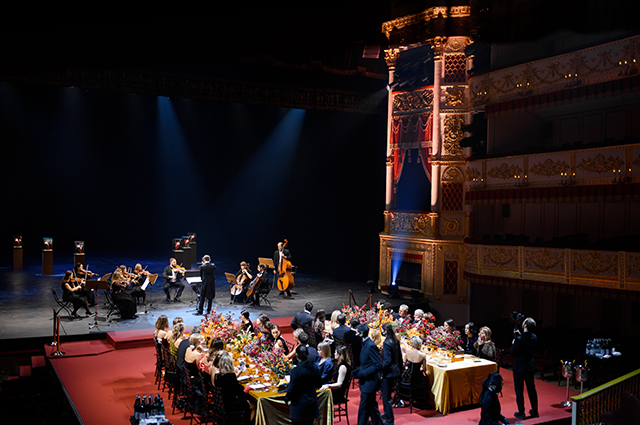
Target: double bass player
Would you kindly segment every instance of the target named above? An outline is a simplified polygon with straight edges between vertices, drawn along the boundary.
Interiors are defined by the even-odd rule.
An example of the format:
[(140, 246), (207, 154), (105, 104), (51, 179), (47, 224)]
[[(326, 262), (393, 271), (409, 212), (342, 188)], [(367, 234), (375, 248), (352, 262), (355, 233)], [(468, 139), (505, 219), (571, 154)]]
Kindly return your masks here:
[[(283, 242), (279, 242), (277, 245), (278, 249), (274, 253), (273, 257), (273, 261), (275, 269), (274, 272), (276, 284), (277, 286), (278, 276), (278, 271), (280, 270), (282, 261), (285, 260), (291, 261), (292, 256), (289, 250), (285, 246)], [(286, 296), (287, 298), (291, 298), (291, 292), (290, 288), (283, 291), (280, 291), (279, 296)]]

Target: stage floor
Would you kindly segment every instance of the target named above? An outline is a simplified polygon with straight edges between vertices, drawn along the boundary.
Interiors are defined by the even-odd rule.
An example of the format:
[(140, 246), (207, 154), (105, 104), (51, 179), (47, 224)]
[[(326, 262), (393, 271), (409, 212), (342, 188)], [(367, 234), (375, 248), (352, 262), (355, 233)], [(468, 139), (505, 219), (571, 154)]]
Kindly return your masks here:
[[(65, 271), (72, 268), (72, 258), (67, 263), (54, 258), (54, 275), (41, 276), (41, 262), (39, 258), (24, 261), (24, 271), (15, 271), (6, 268), (0, 269), (0, 319), (4, 325), (0, 329), (0, 339), (41, 338), (52, 336), (53, 322), (53, 308), (57, 307), (50, 289), (55, 287), (61, 297), (60, 282)], [(314, 304), (314, 311), (323, 308), (329, 317), (333, 310), (342, 308), (343, 303), (348, 303), (348, 289), (352, 290), (358, 303), (363, 304), (370, 294), (366, 282), (335, 282), (318, 274), (296, 273), (293, 299), (280, 298), (276, 287), (268, 296), (272, 305), (255, 308), (242, 304), (230, 305), (229, 285), (224, 276), (224, 272), (235, 273), (239, 268), (238, 261), (214, 259), (216, 267), (216, 295), (214, 307), (219, 311), (239, 313), (247, 307), (254, 320), (262, 311), (272, 318), (289, 317), (302, 310), (305, 302), (310, 301)], [(157, 317), (164, 313), (170, 320), (181, 315), (187, 325), (199, 324), (203, 316), (194, 316), (196, 295), (188, 285), (183, 294), (181, 303), (166, 303), (162, 286), (163, 282), (160, 277), (156, 284), (148, 289), (147, 315), (143, 305), (138, 305), (138, 318), (130, 320), (120, 320), (117, 314), (107, 320), (103, 291), (99, 291), (97, 327), (90, 328), (96, 321), (93, 316), (74, 320), (63, 310), (61, 314), (61, 336), (81, 336), (89, 334), (103, 334), (107, 332), (153, 328)], [(161, 274), (168, 261), (163, 258), (88, 257), (87, 262), (90, 269), (101, 275), (112, 271), (121, 264), (132, 267), (139, 262), (151, 272)], [(388, 299), (378, 292), (373, 300)], [(391, 300), (393, 305), (400, 304), (402, 300)]]

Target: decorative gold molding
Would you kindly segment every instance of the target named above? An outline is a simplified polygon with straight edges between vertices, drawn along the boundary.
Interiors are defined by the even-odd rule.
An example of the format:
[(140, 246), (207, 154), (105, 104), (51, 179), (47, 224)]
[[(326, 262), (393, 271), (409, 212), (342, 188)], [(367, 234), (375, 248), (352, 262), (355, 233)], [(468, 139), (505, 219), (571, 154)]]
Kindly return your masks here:
[(536, 268), (545, 271), (556, 269), (560, 264), (564, 265), (564, 252), (560, 251), (549, 251), (545, 248), (540, 249), (530, 250), (525, 250), (524, 269), (531, 269)]
[(456, 234), (460, 233), (460, 229), (461, 225), (459, 219), (452, 218), (442, 217), (442, 229), (441, 231), (442, 235), (447, 235)]
[(593, 172), (597, 173), (610, 172), (623, 169), (624, 164), (624, 160), (617, 157), (609, 156), (607, 159), (603, 154), (599, 154), (592, 158), (590, 157), (582, 160), (575, 168), (580, 169), (586, 172)]
[(544, 176), (548, 177), (561, 175), (561, 173), (566, 172), (570, 169), (570, 165), (563, 161), (559, 160), (555, 162), (551, 159), (547, 159), (543, 162), (534, 164), (530, 169), (530, 173), (540, 176)]
[(462, 171), (458, 168), (454, 166), (448, 166), (444, 171), (442, 175), (442, 182), (453, 183), (460, 183), (464, 181), (464, 176)]
[(590, 252), (572, 252), (572, 273), (578, 273), (581, 271), (591, 275), (617, 275), (618, 263), (618, 257), (617, 253), (594, 251)]
[(485, 258), (485, 265), (489, 264), (494, 265), (500, 267), (504, 267), (508, 265), (512, 265), (515, 261), (517, 264), (518, 254), (518, 249), (513, 247), (505, 248), (501, 246), (495, 247), (485, 247), (484, 251), (485, 253), (484, 260)]
[(474, 168), (467, 168), (466, 177), (466, 181), (476, 181), (480, 180), (481, 175), (481, 171), (478, 170)]
[(389, 48), (391, 49), (386, 49), (384, 50), (385, 54), (385, 60), (389, 69), (389, 71), (394, 71), (396, 67), (397, 60), (400, 54), (400, 50), (396, 48)]
[(389, 21), (382, 23), (382, 31), (388, 39), (391, 33), (395, 29), (400, 29), (423, 22), (427, 22), (438, 17), (447, 18), (449, 17), (454, 18), (466, 17), (470, 16), (471, 10), (470, 6), (454, 6), (449, 8), (445, 7), (433, 7), (421, 12), (414, 14), (405, 16)]
[(461, 105), (465, 103), (465, 97), (464, 99), (465, 91), (463, 88), (447, 88), (445, 91), (445, 106), (451, 107)]
[(389, 234), (409, 234), (415, 236), (429, 237), (429, 236), (433, 235), (432, 223), (432, 219), (428, 214), (408, 213), (401, 213), (389, 211), (384, 213), (389, 215)]
[(459, 146), (459, 141), (463, 139), (464, 135), (462, 128), (464, 124), (464, 119), (463, 115), (450, 114), (452, 115), (445, 115), (443, 128), (444, 134), (444, 138), (443, 145), (446, 156), (459, 156), (463, 154), (463, 148)]
[(498, 179), (502, 179), (504, 180), (508, 179), (512, 179), (516, 176), (521, 175), (523, 170), (517, 165), (510, 165), (506, 163), (502, 163), (499, 167), (494, 167), (490, 169), (487, 173), (488, 176)]
[(428, 109), (433, 107), (433, 90), (430, 88), (401, 93), (395, 93), (393, 96), (393, 114), (415, 111), (415, 110)]

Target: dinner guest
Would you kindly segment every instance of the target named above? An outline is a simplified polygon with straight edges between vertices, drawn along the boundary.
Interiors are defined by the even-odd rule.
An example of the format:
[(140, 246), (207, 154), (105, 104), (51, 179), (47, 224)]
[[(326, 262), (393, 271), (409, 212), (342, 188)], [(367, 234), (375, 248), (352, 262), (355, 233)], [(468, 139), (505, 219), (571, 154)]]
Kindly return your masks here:
[(318, 361), (319, 357), (318, 351), (313, 347), (309, 345), (309, 338), (307, 334), (303, 332), (299, 335), (300, 346), (303, 346), (307, 348), (308, 354), (308, 361), (309, 361), (315, 364)]
[(202, 384), (198, 370), (198, 362), (204, 357), (204, 350), (201, 344), (201, 333), (191, 333), (189, 340), (189, 345), (186, 350), (185, 355), (185, 362), (184, 366), (189, 374), (191, 378), (193, 389), (198, 395), (202, 395)]
[(219, 351), (224, 351), (224, 341), (219, 337), (214, 337), (211, 341), (209, 346), (209, 350), (206, 355), (201, 362), (201, 370), (206, 373), (211, 375), (212, 377), (218, 372), (217, 367), (214, 366), (213, 362), (216, 355)]
[(396, 335), (392, 323), (385, 323), (382, 327), (382, 334), (385, 338), (383, 345), (382, 380), (381, 392), (383, 405), (383, 416), (384, 424), (389, 425), (393, 425), (395, 420), (394, 416), (392, 392), (395, 386), (397, 381), (401, 376), (403, 365), (402, 353), (400, 347), (400, 343)]
[(449, 318), (450, 319), (445, 320), (443, 324), (443, 330), (448, 333), (450, 334), (453, 333), (455, 327), (453, 319)]
[(339, 326), (338, 320), (337, 320), (339, 315), (343, 313), (339, 310), (334, 310), (331, 315), (330, 322), (330, 327), (332, 334), (333, 332), (333, 330)]
[(359, 379), (360, 401), (358, 412), (358, 425), (367, 425), (370, 419), (373, 425), (378, 425), (382, 424), (382, 418), (380, 413), (376, 396), (377, 392), (380, 387), (380, 376), (382, 369), (382, 364), (380, 352), (375, 344), (369, 337), (369, 325), (362, 324), (357, 327), (358, 334), (362, 336), (363, 340), (362, 350), (360, 356), (360, 366), (353, 373), (354, 378)]
[(246, 424), (250, 423), (250, 406), (245, 394), (243, 386), (238, 381), (235, 371), (233, 359), (229, 353), (223, 351), (219, 359), (218, 364), (219, 372), (214, 375), (214, 386), (221, 389), (225, 412), (229, 413), (239, 411), (243, 412), (244, 422)]
[(318, 344), (317, 350), (320, 357), (316, 362), (321, 378), (322, 384), (331, 383), (333, 376), (333, 363), (331, 359), (331, 349), (329, 344), (325, 342), (320, 342), (322, 343)]
[(310, 302), (306, 302), (304, 306), (304, 311), (296, 313), (291, 322), (290, 325), (292, 329), (296, 329), (300, 327), (306, 326), (311, 327), (314, 318), (311, 312), (313, 308), (313, 304)]
[(427, 360), (426, 354), (421, 351), (422, 344), (423, 342), (421, 338), (417, 336), (412, 336), (410, 339), (411, 348), (406, 353), (405, 358), (409, 364), (412, 382), (414, 384), (420, 384), (426, 382)]
[(160, 315), (156, 321), (155, 325), (154, 336), (158, 342), (161, 342), (167, 338), (169, 334), (169, 324), (168, 319), (166, 315)]
[(478, 338), (478, 330), (476, 326), (473, 322), (470, 322), (465, 325), (465, 334), (466, 336), (463, 349), (464, 349), (465, 354), (477, 355), (477, 351), (475, 347), (475, 343)]
[(246, 332), (255, 333), (253, 324), (250, 319), (250, 312), (245, 310), (242, 310), (240, 318), (242, 323), (241, 325), (241, 329)]
[(285, 356), (287, 360), (292, 360), (295, 358), (296, 352), (297, 347), (301, 345), (300, 344), (299, 336), (304, 333), (304, 330), (300, 328), (297, 329), (293, 331), (294, 346), (292, 350)]
[(383, 341), (382, 340), (382, 336), (381, 332), (377, 329), (375, 328), (371, 328), (373, 329), (370, 329), (369, 335), (372, 341), (375, 343), (379, 350), (382, 350), (382, 345)]
[(478, 425), (499, 425), (501, 423), (508, 425), (509, 421), (501, 413), (501, 406), (497, 394), (502, 391), (503, 380), (500, 374), (496, 372), (491, 372), (487, 378), (483, 382), (483, 388), (480, 396), (481, 412), (481, 418)]
[(492, 333), (489, 327), (484, 326), (480, 329), (477, 340), (474, 345), (478, 357), (488, 360), (492, 361), (496, 361), (497, 357), (497, 352), (496, 347), (491, 338)]
[(307, 347), (299, 346), (296, 350), (296, 356), (298, 363), (294, 369), (290, 372), (290, 381), (287, 389), (286, 398), (287, 402), (291, 404), (290, 413), (290, 417), (293, 425), (312, 425), (315, 419), (320, 416), (317, 397), (316, 390), (322, 386), (321, 376), (316, 365), (309, 361)]
[(173, 326), (168, 342), (169, 342), (169, 348), (172, 355), (177, 359), (178, 349), (182, 341), (186, 338), (184, 334), (184, 324), (179, 322)]
[(351, 328), (350, 327), (346, 325), (346, 315), (345, 315), (341, 313), (337, 316), (336, 320), (338, 324), (338, 326), (337, 327), (333, 329), (333, 335), (343, 340), (345, 339), (345, 334), (351, 330)]
[(352, 368), (347, 346), (341, 345), (336, 348), (334, 357), (336, 365), (333, 376), (332, 383), (326, 384), (320, 390), (331, 389), (334, 404), (347, 402), (345, 395), (350, 383)]
[(316, 317), (315, 315), (314, 320), (312, 323), (312, 329), (315, 333), (316, 341), (321, 341), (324, 339), (325, 329), (326, 315), (325, 310), (319, 308), (316, 312)]
[(273, 324), (273, 327), (271, 331), (274, 341), (274, 350), (282, 353), (286, 356), (289, 352), (289, 348), (285, 340), (282, 336), (278, 325)]

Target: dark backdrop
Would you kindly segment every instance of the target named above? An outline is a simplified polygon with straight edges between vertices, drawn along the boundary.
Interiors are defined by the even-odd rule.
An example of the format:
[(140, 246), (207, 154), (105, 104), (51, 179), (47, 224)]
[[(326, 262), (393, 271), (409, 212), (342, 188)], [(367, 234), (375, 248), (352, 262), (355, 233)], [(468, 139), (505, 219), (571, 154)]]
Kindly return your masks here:
[(3, 265), (10, 266), (12, 235), (23, 234), (26, 258), (39, 258), (42, 236), (53, 236), (55, 261), (70, 259), (74, 240), (85, 240), (88, 259), (92, 255), (171, 255), (171, 239), (190, 232), (198, 232), (198, 253), (249, 261), (254, 266), (258, 256), (271, 256), (279, 240), (287, 238), (299, 271), (328, 275), (335, 279), (377, 279), (379, 235), (383, 224), (386, 116), (326, 111), (308, 111), (131, 94), (48, 87), (0, 82), (0, 133), (4, 159), (1, 174), (5, 192), (2, 226)]

